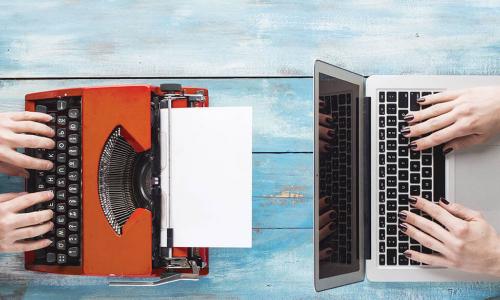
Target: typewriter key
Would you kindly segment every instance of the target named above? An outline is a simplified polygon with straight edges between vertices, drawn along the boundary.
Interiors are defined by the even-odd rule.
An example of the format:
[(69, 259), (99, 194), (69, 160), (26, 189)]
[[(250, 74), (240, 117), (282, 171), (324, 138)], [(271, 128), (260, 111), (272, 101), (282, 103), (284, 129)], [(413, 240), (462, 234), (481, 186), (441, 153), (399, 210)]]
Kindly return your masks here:
[(70, 209), (68, 212), (68, 217), (74, 219), (78, 218), (78, 210), (76, 209)]
[(64, 240), (58, 240), (56, 243), (56, 248), (59, 250), (66, 250), (66, 241)]
[(69, 143), (73, 144), (77, 144), (79, 141), (79, 135), (77, 134), (70, 134), (68, 137), (68, 139)]
[(67, 258), (65, 254), (58, 254), (57, 257), (57, 263), (60, 264), (65, 264), (67, 262)]
[(69, 193), (73, 194), (77, 194), (79, 192), (79, 188), (78, 184), (70, 184), (68, 188)]
[(58, 128), (56, 132), (57, 137), (62, 138), (66, 138), (66, 129), (64, 128)]
[(79, 148), (76, 146), (70, 146), (68, 150), (68, 154), (71, 156), (78, 156), (79, 154)]
[(58, 153), (57, 156), (57, 162), (61, 163), (65, 163), (66, 161), (66, 153)]
[(68, 250), (68, 255), (71, 257), (78, 257), (79, 250), (78, 247), (70, 247)]
[(79, 123), (74, 121), (70, 122), (69, 123), (69, 127), (68, 125), (69, 130), (74, 131), (78, 131), (79, 127)]
[(66, 221), (66, 216), (64, 215), (57, 215), (56, 219), (56, 223), (60, 225), (65, 225)]
[(60, 188), (64, 188), (66, 185), (66, 178), (57, 178), (56, 182), (56, 186)]
[(69, 180), (72, 181), (78, 181), (79, 175), (80, 174), (76, 171), (71, 171), (73, 172), (69, 172), (68, 177)]
[(56, 211), (60, 213), (65, 213), (66, 211), (66, 204), (64, 203), (58, 203), (56, 207)]
[(78, 244), (78, 234), (70, 234), (68, 237), (68, 242), (71, 244)]
[(57, 174), (60, 175), (65, 175), (66, 173), (66, 166), (64, 165), (61, 165), (57, 166)]
[(79, 110), (77, 109), (70, 109), (68, 112), (68, 114), (69, 118), (73, 119), (77, 119), (79, 116)]
[(78, 200), (78, 196), (70, 196), (68, 199), (68, 204), (71, 206), (78, 206), (79, 201)]
[(78, 222), (76, 221), (71, 221), (73, 222), (69, 222), (68, 225), (68, 229), (73, 232), (79, 231), (78, 230)]
[(66, 141), (58, 141), (57, 144), (57, 150), (61, 151), (65, 151), (66, 149)]
[(56, 236), (62, 238), (64, 238), (66, 235), (66, 229), (64, 228), (57, 228), (56, 232)]
[(64, 190), (58, 190), (56, 193), (56, 199), (59, 200), (66, 200), (66, 191)]
[(47, 263), (54, 263), (56, 260), (56, 254), (51, 252), (48, 252), (46, 255), (46, 259)]
[(66, 100), (58, 100), (57, 103), (57, 110), (59, 111), (66, 110), (67, 106), (67, 104), (68, 104)]
[(77, 159), (70, 159), (68, 163), (68, 166), (71, 168), (75, 169), (79, 167), (79, 160)]
[(60, 126), (66, 126), (67, 122), (67, 117), (65, 116), (58, 116), (57, 119), (57, 125)]

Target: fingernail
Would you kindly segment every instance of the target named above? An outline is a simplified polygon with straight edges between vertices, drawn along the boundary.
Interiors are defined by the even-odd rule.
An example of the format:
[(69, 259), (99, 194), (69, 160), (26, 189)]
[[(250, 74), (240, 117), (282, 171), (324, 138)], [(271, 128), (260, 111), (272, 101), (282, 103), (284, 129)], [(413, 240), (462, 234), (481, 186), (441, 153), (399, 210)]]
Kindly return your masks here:
[(449, 203), (449, 201), (447, 201), (444, 197), (440, 197), (439, 201), (440, 199), (440, 203), (441, 202), (446, 205), (450, 204)]
[(407, 228), (406, 224), (402, 223), (401, 222), (398, 226), (399, 228), (402, 232), (406, 232)]
[(407, 215), (406, 212), (402, 211), (398, 213), (399, 218), (401, 221), (405, 221), (407, 219)]
[(331, 255), (333, 251), (332, 249), (327, 249), (326, 252), (327, 255)]
[(51, 190), (47, 190), (46, 193), (47, 191), (47, 196), (52, 197), (54, 196), (54, 192)]
[(326, 119), (327, 123), (332, 124), (333, 124), (333, 118), (331, 117), (327, 117)]
[(334, 136), (335, 133), (333, 129), (329, 130), (328, 129), (327, 135), (331, 137), (335, 137)]
[(417, 202), (417, 198), (413, 196), (410, 196), (409, 199), (410, 205), (414, 206)]
[(410, 253), (406, 251), (404, 253), (405, 257), (410, 258), (411, 258), (411, 253)]
[(410, 145), (409, 144), (411, 150), (416, 150), (418, 146), (416, 142), (411, 142)]
[(334, 220), (336, 217), (336, 212), (334, 211), (332, 211), (329, 215), (330, 220)]
[(425, 97), (419, 97), (421, 98), (417, 99), (417, 103), (421, 103), (425, 101)]
[(330, 204), (331, 200), (331, 197), (327, 196), (325, 199), (325, 203)]
[(412, 121), (414, 118), (415, 117), (411, 114), (407, 114), (404, 118), (405, 121)]
[(403, 127), (401, 131), (401, 133), (405, 136), (407, 136), (410, 132), (410, 127), (406, 126), (407, 127)]
[(453, 151), (453, 148), (448, 148), (444, 150), (443, 149), (443, 154), (446, 155)]
[(335, 224), (333, 223), (331, 223), (329, 227), (330, 230), (333, 231), (335, 230)]

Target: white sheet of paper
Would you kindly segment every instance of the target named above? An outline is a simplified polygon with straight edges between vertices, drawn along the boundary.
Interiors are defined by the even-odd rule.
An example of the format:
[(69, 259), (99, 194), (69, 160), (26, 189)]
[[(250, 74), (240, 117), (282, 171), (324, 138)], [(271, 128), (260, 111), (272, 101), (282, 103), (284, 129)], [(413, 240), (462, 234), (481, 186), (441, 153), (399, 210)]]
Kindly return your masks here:
[[(171, 173), (171, 226), (174, 232), (174, 247), (251, 247), (252, 242), (252, 107), (222, 107), (220, 108), (176, 108), (171, 110), (171, 158), (172, 162)], [(168, 109), (161, 109), (162, 151), (166, 151), (163, 140), (167, 138)], [(165, 167), (162, 171), (162, 191), (167, 183), (168, 166), (162, 163)]]

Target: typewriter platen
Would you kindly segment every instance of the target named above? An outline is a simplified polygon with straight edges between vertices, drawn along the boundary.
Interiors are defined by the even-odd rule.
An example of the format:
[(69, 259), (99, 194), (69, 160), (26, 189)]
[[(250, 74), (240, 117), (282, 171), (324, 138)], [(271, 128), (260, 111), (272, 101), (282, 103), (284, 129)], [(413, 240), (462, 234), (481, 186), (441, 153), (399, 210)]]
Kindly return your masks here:
[[(53, 201), (31, 208), (37, 210), (48, 208), (54, 210), (54, 230), (42, 236), (54, 240), (48, 248), (25, 253), (25, 269), (64, 274), (133, 276), (162, 276), (158, 283), (145, 282), (132, 284), (153, 285), (181, 279), (196, 279), (198, 275), (208, 274), (208, 248), (173, 248), (172, 229), (165, 230), (165, 208), (161, 201), (161, 164), (160, 139), (165, 136), (160, 133), (160, 109), (174, 109), (180, 107), (209, 107), (208, 90), (201, 88), (184, 88), (177, 84), (163, 84), (159, 87), (144, 85), (95, 87), (57, 90), (26, 95), (26, 110), (43, 112), (54, 116), (50, 125), (55, 129), (56, 148), (52, 150), (36, 149), (27, 149), (28, 154), (53, 161), (55, 166), (52, 171), (32, 171), (26, 183), (27, 192), (33, 192), (51, 189), (55, 195)], [(115, 285), (132, 283), (122, 282)]]

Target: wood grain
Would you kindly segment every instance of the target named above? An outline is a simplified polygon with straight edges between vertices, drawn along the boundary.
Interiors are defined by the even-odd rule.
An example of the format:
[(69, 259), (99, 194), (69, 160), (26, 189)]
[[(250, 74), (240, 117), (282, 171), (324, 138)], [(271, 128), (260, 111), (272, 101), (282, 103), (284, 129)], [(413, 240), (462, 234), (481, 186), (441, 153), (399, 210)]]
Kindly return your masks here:
[(0, 6), (1, 33), (0, 38), (0, 53), (1, 77), (129, 76), (271, 76), (312, 75), (312, 60), (321, 59), (364, 74), (499, 74), (500, 30), (500, 2), (490, 0), (466, 1), (445, 0), (441, 1), (360, 0), (354, 1), (302, 0), (212, 1), (195, 0), (178, 2), (149, 0), (139, 1), (82, 1), (58, 0), (48, 1), (27, 0), (23, 1), (1, 1)]

